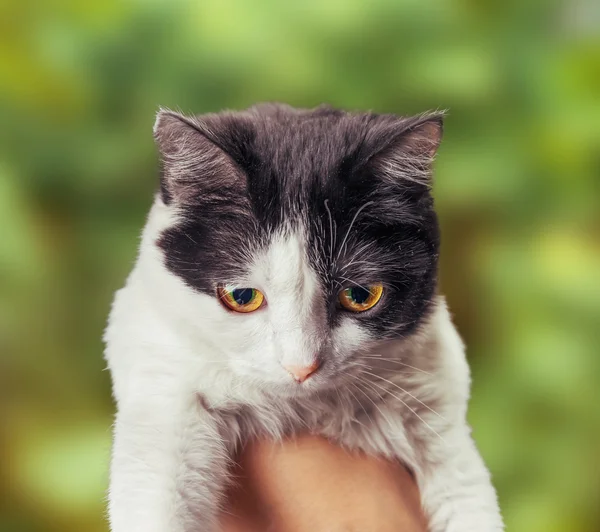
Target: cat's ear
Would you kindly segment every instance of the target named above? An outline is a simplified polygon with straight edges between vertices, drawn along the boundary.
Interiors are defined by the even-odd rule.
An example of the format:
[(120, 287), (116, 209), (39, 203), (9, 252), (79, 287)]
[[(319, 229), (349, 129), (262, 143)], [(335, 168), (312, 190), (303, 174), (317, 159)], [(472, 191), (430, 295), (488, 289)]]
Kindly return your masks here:
[(196, 117), (190, 117), (168, 110), (161, 109), (158, 113), (153, 130), (155, 139), (161, 158), (161, 193), (165, 203), (175, 202), (185, 204), (193, 204), (200, 194), (209, 194), (220, 187), (237, 184), (243, 181), (243, 175), (231, 158), (215, 141), (210, 139), (211, 132), (209, 127)]
[(406, 180), (422, 185), (430, 186), (433, 161), (441, 142), (443, 131), (443, 112), (423, 114), (409, 119), (402, 119), (396, 126), (385, 132), (386, 139), (382, 143), (383, 147), (372, 156), (370, 163), (382, 176), (388, 180), (400, 182)]
[(441, 143), (443, 131), (443, 113), (439, 112), (437, 113), (429, 113), (416, 117), (413, 124), (402, 134), (401, 138), (406, 148), (407, 152), (424, 162), (431, 163)]

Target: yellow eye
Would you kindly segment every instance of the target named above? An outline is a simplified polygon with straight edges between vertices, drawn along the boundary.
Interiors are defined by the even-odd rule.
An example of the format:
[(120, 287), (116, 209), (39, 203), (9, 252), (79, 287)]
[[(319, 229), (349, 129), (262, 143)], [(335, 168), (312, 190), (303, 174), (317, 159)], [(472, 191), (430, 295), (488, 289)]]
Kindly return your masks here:
[(262, 307), (265, 300), (264, 295), (259, 290), (252, 288), (227, 288), (223, 286), (219, 286), (217, 289), (217, 295), (222, 304), (227, 308), (233, 311), (241, 313), (249, 313), (257, 310)]
[(378, 303), (382, 296), (383, 292), (383, 286), (379, 284), (372, 284), (374, 285), (360, 286), (352, 286), (343, 290), (339, 294), (339, 301), (344, 309), (355, 312), (362, 312), (371, 309)]

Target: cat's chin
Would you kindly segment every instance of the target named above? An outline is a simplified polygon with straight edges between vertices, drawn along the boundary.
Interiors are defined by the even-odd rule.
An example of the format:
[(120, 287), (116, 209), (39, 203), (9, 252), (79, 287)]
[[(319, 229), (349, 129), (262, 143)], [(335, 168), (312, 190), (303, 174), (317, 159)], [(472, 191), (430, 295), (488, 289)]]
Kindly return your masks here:
[(336, 389), (341, 388), (348, 385), (349, 377), (351, 378), (351, 370), (339, 368), (335, 369), (328, 366), (314, 376), (301, 383), (297, 382), (292, 379), (269, 386), (267, 384), (262, 390), (272, 397), (279, 397), (283, 399), (301, 399), (325, 393), (332, 392)]
[(302, 383), (291, 380), (289, 382), (267, 383), (260, 387), (260, 391), (273, 399), (287, 400), (288, 399), (301, 399), (310, 397), (331, 388), (332, 385), (329, 379), (318, 379), (310, 379)]

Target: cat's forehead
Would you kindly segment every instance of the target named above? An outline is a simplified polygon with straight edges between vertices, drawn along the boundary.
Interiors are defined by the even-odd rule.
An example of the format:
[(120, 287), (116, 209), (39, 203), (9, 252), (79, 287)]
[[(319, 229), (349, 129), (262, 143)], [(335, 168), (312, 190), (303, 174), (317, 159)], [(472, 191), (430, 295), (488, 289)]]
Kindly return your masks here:
[[(369, 214), (398, 215), (398, 210), (408, 222), (416, 216), (405, 207), (410, 203), (400, 201), (403, 193), (395, 184), (384, 184), (370, 171), (360, 172), (358, 167), (369, 159), (370, 151), (367, 140), (373, 133), (374, 123), (385, 124), (385, 117), (367, 114), (353, 114), (326, 108), (304, 111), (278, 106), (268, 106), (233, 115), (222, 133), (222, 141), (230, 152), (239, 154), (238, 163), (245, 176), (245, 187), (223, 190), (223, 194), (229, 194), (232, 202), (249, 201), (250, 210), (261, 226), (272, 229), (299, 218), (314, 228), (326, 218), (339, 226), (349, 222), (354, 212), (370, 202)], [(214, 124), (224, 127), (220, 116)], [(399, 201), (389, 201), (393, 196)]]
[(314, 277), (307, 262), (306, 245), (306, 240), (302, 232), (298, 230), (274, 233), (266, 246), (258, 247), (248, 275), (260, 285), (267, 286), (281, 294), (293, 294), (301, 291), (307, 278), (313, 283)]
[(312, 110), (299, 110), (279, 105), (261, 105), (239, 113), (234, 113), (225, 119), (216, 114), (210, 126), (217, 136), (221, 144), (230, 152), (238, 155), (237, 160), (249, 180), (250, 189), (262, 186), (262, 190), (268, 190), (268, 181), (276, 182), (278, 191), (291, 193), (317, 186), (325, 186), (335, 180), (344, 170), (343, 165), (348, 166), (349, 159), (356, 154), (376, 121), (382, 119), (368, 114), (354, 114), (323, 107)]
[(255, 149), (267, 156), (274, 162), (282, 164), (286, 160), (281, 156), (302, 159), (308, 164), (322, 165), (328, 163), (335, 163), (338, 159), (355, 150), (364, 138), (370, 121), (368, 115), (354, 115), (343, 112), (323, 109), (319, 111), (299, 111), (281, 112), (275, 116), (256, 113), (253, 122), (255, 134)]

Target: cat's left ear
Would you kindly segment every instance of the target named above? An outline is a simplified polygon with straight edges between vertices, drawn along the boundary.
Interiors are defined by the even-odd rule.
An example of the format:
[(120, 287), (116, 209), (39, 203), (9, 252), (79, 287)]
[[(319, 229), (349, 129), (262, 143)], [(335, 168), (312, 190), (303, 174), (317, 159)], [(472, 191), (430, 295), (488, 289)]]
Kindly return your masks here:
[(431, 184), (432, 163), (442, 140), (444, 114), (440, 112), (422, 114), (408, 119), (402, 119), (396, 124), (388, 125), (389, 129), (381, 132), (380, 149), (371, 157), (370, 164), (381, 175), (385, 178), (398, 182), (405, 180), (427, 186)]

